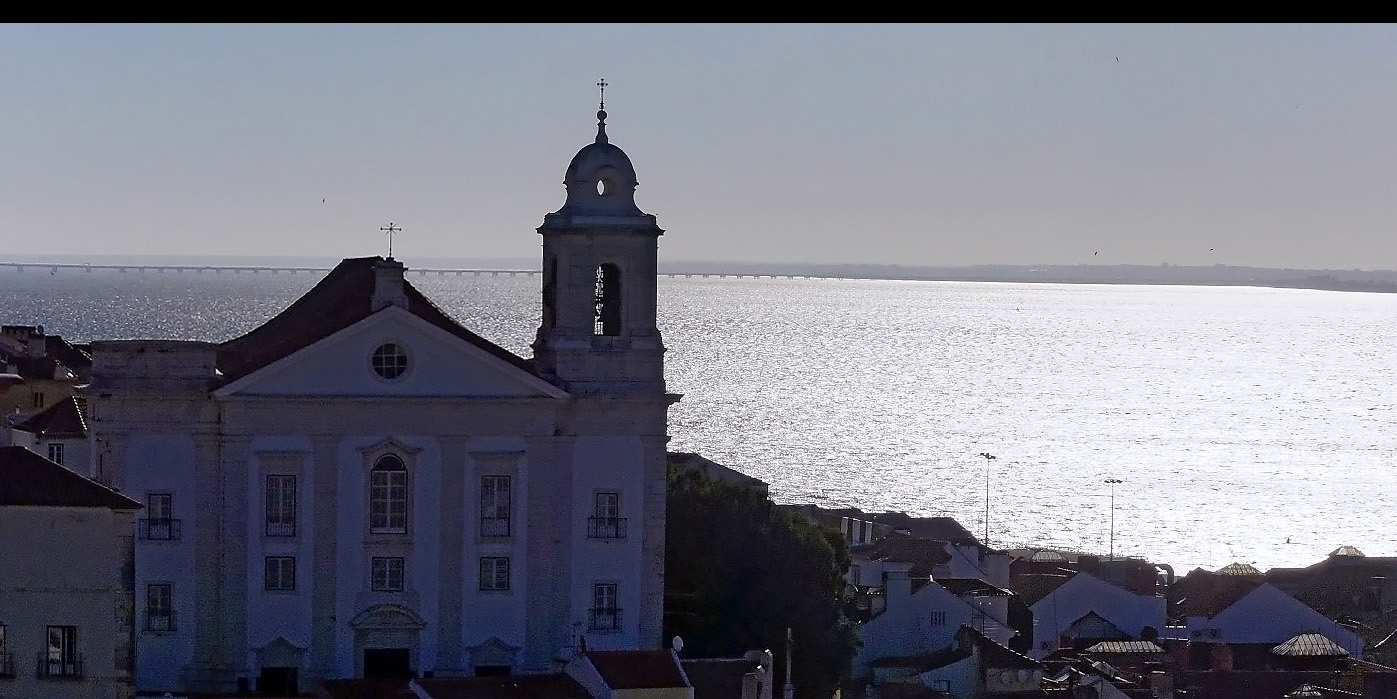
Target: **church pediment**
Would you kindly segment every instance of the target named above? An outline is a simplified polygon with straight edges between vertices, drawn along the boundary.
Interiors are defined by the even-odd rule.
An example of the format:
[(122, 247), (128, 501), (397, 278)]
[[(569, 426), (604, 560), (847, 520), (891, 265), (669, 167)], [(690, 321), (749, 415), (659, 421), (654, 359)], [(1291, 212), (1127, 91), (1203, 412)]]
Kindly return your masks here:
[(476, 667), (489, 666), (513, 666), (520, 648), (507, 643), (497, 637), (491, 637), (479, 645), (469, 648), (469, 654), (472, 665)]
[(419, 615), (409, 608), (399, 605), (384, 604), (371, 607), (362, 611), (351, 620), (350, 627), (357, 630), (418, 630), (425, 627), (425, 623)]
[(215, 392), (220, 396), (482, 397), (511, 398), (564, 397), (566, 393), (521, 368), (398, 307), (390, 306), (348, 327), (292, 353), (233, 382)]
[(303, 665), (305, 649), (296, 645), (283, 637), (279, 636), (255, 651), (257, 655), (259, 665), (263, 667), (299, 667)]

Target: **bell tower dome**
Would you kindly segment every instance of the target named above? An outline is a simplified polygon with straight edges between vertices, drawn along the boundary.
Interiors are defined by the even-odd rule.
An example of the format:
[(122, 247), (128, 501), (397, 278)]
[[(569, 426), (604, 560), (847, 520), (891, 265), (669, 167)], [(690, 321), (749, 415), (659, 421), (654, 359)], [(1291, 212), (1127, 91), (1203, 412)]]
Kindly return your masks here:
[(664, 348), (656, 322), (658, 236), (663, 234), (654, 216), (641, 211), (633, 200), (638, 181), (629, 156), (608, 140), (603, 100), (598, 113), (596, 140), (576, 152), (565, 173), (566, 200), (559, 210), (546, 215), (538, 231), (543, 237), (542, 321), (533, 344), (537, 369), (567, 390), (580, 395), (655, 396), (664, 394), (663, 358)]

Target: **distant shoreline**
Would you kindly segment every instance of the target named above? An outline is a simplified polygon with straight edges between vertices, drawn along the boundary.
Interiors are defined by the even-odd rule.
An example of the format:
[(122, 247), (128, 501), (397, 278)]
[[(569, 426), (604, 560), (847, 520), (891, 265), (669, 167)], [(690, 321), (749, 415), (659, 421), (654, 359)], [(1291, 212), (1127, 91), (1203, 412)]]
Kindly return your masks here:
[[(1247, 286), (1357, 292), (1397, 293), (1397, 270), (1343, 270), (1247, 267), (1228, 265), (1190, 266), (1166, 264), (1156, 265), (1002, 265), (924, 266), (858, 264), (766, 263), (696, 261), (672, 261), (659, 264), (660, 274), (807, 277), (902, 281), (950, 281), (1024, 283), (1221, 286)], [(11, 255), (0, 259), (0, 263), (45, 264), (107, 264), (189, 266), (313, 267), (328, 269), (339, 263), (338, 259), (304, 257), (157, 255)], [(538, 271), (538, 259), (507, 258), (436, 258), (402, 261), (411, 268), (499, 269)]]

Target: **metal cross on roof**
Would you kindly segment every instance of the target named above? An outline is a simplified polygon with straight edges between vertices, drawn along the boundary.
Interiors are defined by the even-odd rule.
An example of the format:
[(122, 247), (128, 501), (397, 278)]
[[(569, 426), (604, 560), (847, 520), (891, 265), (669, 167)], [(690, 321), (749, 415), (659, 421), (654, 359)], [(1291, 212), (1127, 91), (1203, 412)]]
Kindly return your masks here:
[(392, 259), (392, 243), (394, 234), (403, 230), (399, 227), (396, 227), (392, 221), (388, 225), (380, 228), (380, 231), (385, 232), (388, 236), (389, 241), (388, 254), (388, 259)]
[(600, 89), (601, 98), (599, 108), (604, 109), (604, 92), (608, 84), (603, 76), (598, 82), (597, 85)]

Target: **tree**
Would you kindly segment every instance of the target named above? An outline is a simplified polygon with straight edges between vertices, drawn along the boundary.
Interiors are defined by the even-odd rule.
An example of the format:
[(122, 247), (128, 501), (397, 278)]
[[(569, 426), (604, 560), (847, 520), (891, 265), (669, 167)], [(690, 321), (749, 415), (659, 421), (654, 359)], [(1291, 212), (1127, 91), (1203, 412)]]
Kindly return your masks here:
[(847, 675), (859, 640), (848, 614), (850, 602), (843, 577), (849, 566), (848, 546), (839, 532), (815, 524), (798, 515), (778, 508), (761, 493), (748, 488), (707, 478), (699, 472), (670, 468), (668, 483), (665, 578), (666, 590), (665, 637), (679, 636), (684, 639), (683, 655), (690, 657), (734, 657), (748, 650), (770, 649), (776, 659), (776, 681), (784, 683), (786, 630), (790, 627), (794, 643), (791, 677), (799, 699), (827, 699)]

